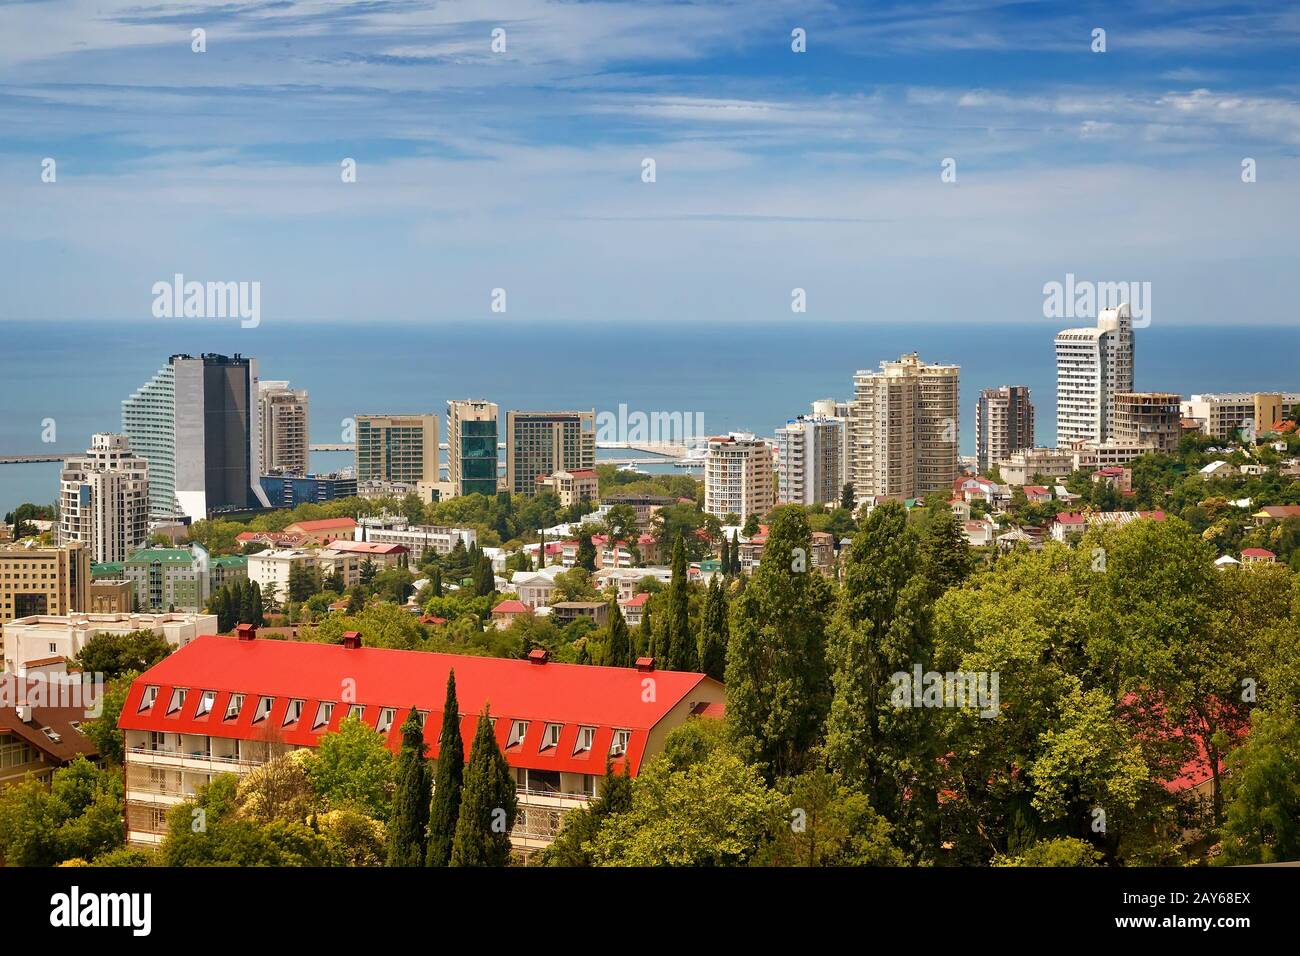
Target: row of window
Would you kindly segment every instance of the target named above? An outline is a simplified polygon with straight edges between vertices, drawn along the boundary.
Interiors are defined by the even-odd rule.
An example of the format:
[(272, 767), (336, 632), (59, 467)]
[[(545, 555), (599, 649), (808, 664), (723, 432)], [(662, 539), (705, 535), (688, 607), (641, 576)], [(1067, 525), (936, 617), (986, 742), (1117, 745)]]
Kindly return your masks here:
[[(531, 721), (515, 719), (512, 723), (506, 746), (507, 751), (523, 746)], [(539, 751), (558, 748), (563, 723), (544, 723)], [(596, 727), (583, 725), (579, 731), (573, 754), (589, 753), (594, 745)], [(282, 723), (285, 728), (297, 725), (302, 718), (305, 700), (290, 698)], [(332, 719), (335, 703), (322, 701), (318, 705), (311, 727), (313, 731), (328, 725)], [(625, 753), (630, 742), (631, 730), (614, 729), (609, 756), (619, 756)], [(206, 717), (212, 712), (217, 695), (217, 691), (205, 690), (201, 695), (195, 715), (196, 720)], [(190, 690), (174, 687), (165, 714), (169, 716), (179, 713), (184, 706)], [(396, 708), (386, 707), (380, 710), (375, 730), (382, 734), (389, 733), (396, 719)], [(266, 720), (272, 711), (275, 697), (260, 696), (251, 721), (256, 724)], [(245, 704), (245, 694), (232, 694), (226, 708), (223, 720), (232, 721), (240, 716)], [(156, 703), (159, 690), (157, 685), (147, 685), (139, 709), (140, 714), (150, 711)], [(361, 719), (365, 709), (364, 705), (350, 704), (347, 717)], [(429, 712), (417, 710), (417, 716), (422, 728)]]

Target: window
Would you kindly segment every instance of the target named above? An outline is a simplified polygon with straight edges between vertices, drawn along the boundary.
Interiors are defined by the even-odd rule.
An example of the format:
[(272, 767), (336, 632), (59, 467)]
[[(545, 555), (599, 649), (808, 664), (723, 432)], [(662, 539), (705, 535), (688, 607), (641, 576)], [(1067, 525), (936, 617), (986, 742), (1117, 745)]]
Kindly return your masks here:
[(270, 715), (274, 702), (274, 697), (260, 697), (259, 701), (253, 717), (253, 724), (264, 720)]
[(312, 728), (314, 730), (318, 729), (328, 724), (332, 716), (334, 705), (332, 702), (321, 702), (318, 707), (315, 719)]
[(216, 691), (203, 691), (201, 697), (196, 713), (195, 717), (202, 717), (208, 714), (212, 709), (215, 702), (216, 695)]
[(395, 717), (395, 710), (392, 708), (382, 708), (380, 712), (376, 728), (379, 733), (387, 733), (392, 727)]
[(184, 705), (188, 691), (184, 688), (174, 688), (166, 713), (170, 715), (179, 711)]
[(574, 753), (576, 754), (590, 751), (594, 743), (595, 727), (585, 726), (579, 727), (578, 738), (575, 746)]
[(144, 690), (139, 708), (139, 712), (150, 710), (156, 701), (159, 691), (159, 687), (155, 685), (148, 685)]
[(358, 720), (362, 720), (364, 716), (365, 706), (358, 704), (354, 704), (349, 707), (348, 715), (347, 716), (349, 719), (354, 718)]
[(286, 710), (283, 726), (288, 726), (297, 722), (301, 717), (304, 705), (303, 699), (291, 699)]
[(507, 741), (507, 749), (523, 743), (529, 725), (527, 721), (517, 720), (512, 722), (510, 734)]
[(544, 750), (557, 747), (559, 742), (562, 725), (557, 723), (550, 723), (545, 726), (540, 749)]
[(423, 731), (428, 715), (428, 711), (417, 710), (416, 713), (419, 726)]
[(232, 694), (225, 713), (225, 719), (228, 720), (236, 719), (241, 713), (245, 698), (243, 694)]
[(626, 752), (630, 739), (630, 730), (620, 729), (616, 729), (613, 734), (610, 750), (610, 756), (619, 756)]

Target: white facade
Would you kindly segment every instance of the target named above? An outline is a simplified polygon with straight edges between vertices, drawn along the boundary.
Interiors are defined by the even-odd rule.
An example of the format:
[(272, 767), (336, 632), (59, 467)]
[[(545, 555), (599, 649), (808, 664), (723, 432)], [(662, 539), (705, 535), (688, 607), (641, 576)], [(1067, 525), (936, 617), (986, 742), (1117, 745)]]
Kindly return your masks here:
[(404, 516), (363, 517), (354, 530), (354, 540), (382, 544), (396, 544), (405, 546), (410, 554), (410, 563), (418, 565), (427, 551), (442, 555), (449, 554), (459, 541), (467, 550), (477, 543), (477, 533), (474, 529), (427, 525), (409, 525)]
[(149, 482), (147, 460), (130, 453), (127, 436), (118, 434), (95, 434), (85, 457), (67, 459), (61, 473), (58, 544), (79, 541), (85, 545), (92, 561), (97, 563), (122, 562), (148, 542)]
[(726, 437), (717, 437), (709, 439), (705, 465), (705, 512), (721, 517), (728, 514), (736, 514), (743, 521), (753, 514), (763, 517), (775, 505), (774, 466), (771, 446), (749, 433), (731, 433)]
[(162, 636), (175, 647), (184, 646), (201, 634), (217, 634), (217, 619), (215, 615), (196, 613), (177, 613), (147, 614), (95, 614), (41, 615), (17, 619), (3, 624), (4, 670), (12, 674), (29, 662), (56, 657), (72, 658), (79, 654), (89, 640), (99, 634), (126, 634), (140, 630), (149, 630)]
[(1101, 310), (1096, 327), (1067, 329), (1058, 333), (1055, 340), (1057, 371), (1057, 445), (1064, 448), (1077, 441), (1104, 441), (1111, 437), (1115, 394), (1134, 391), (1134, 343), (1129, 305), (1124, 304), (1115, 309)]
[(799, 416), (776, 430), (777, 470), (777, 498), (782, 503), (812, 504), (837, 502), (846, 479), (842, 470), (845, 442), (844, 422), (836, 418)]
[(291, 549), (275, 549), (248, 555), (247, 571), (249, 580), (258, 584), (262, 593), (266, 595), (268, 586), (275, 586), (277, 595), (283, 600), (289, 593), (290, 574), (295, 567), (317, 568), (319, 561), (319, 554), (315, 549), (295, 548)]

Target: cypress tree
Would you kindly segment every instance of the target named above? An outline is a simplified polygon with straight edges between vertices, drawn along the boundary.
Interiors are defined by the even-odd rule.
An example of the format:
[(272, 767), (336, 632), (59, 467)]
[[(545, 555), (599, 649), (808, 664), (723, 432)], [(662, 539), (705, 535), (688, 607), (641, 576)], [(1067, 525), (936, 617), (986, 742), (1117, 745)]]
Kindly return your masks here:
[(257, 624), (257, 608), (254, 607), (251, 583), (246, 579), (240, 579), (238, 584), (239, 592), (239, 621), (242, 623)]
[(510, 835), (517, 813), (517, 789), (512, 773), (498, 746), (489, 713), (486, 707), (479, 719), (468, 765), (465, 770), (461, 804), (450, 861), (450, 866), (506, 866), (510, 858)]
[(395, 779), (396, 783), (389, 825), (387, 862), (389, 866), (422, 866), (425, 860), (431, 793), (430, 776), (422, 727), (416, 708), (412, 707), (401, 728), (402, 743), (398, 758)]
[(433, 596), (438, 597), (443, 596), (443, 591), (441, 570), (435, 567), (432, 573), (431, 580), (431, 589)]
[(729, 638), (728, 611), (725, 591), (719, 578), (715, 576), (710, 583), (706, 602), (701, 619), (701, 630), (699, 644), (699, 669), (710, 676), (721, 681), (725, 675), (726, 651)]
[(594, 573), (596, 569), (596, 551), (590, 534), (580, 533), (578, 547), (575, 562), (577, 566)]
[(950, 508), (945, 505), (935, 511), (922, 537), (921, 546), (921, 568), (927, 580), (932, 598), (936, 599), (947, 590), (960, 584), (969, 574), (972, 568), (972, 557), (970, 545), (956, 517)]
[(252, 609), (252, 622), (257, 626), (264, 626), (265, 622), (265, 617), (262, 602), (260, 583), (251, 580), (249, 588), (251, 594), (250, 601)]
[(855, 510), (856, 505), (855, 496), (855, 489), (852, 482), (846, 482), (842, 487), (841, 494), (840, 507), (847, 510), (851, 513)]
[(454, 671), (448, 677), (439, 742), (439, 752), (434, 778), (434, 787), (429, 820), (429, 839), (426, 861), (427, 866), (447, 866), (450, 861), (462, 796), (464, 764), (464, 748), (461, 734)]
[(672, 670), (692, 671), (697, 667), (696, 640), (690, 631), (689, 618), (689, 599), (684, 540), (679, 535), (674, 546), (672, 562), (672, 575), (667, 593), (668, 617), (663, 629), (662, 652), (665, 658), (665, 668)]
[(610, 666), (631, 667), (634, 663), (630, 634), (616, 597), (611, 597), (609, 603), (609, 621), (605, 663)]
[(651, 618), (651, 600), (648, 598), (642, 609), (642, 618), (637, 630), (634, 651), (636, 657), (647, 656), (654, 657), (654, 647), (655, 643)]

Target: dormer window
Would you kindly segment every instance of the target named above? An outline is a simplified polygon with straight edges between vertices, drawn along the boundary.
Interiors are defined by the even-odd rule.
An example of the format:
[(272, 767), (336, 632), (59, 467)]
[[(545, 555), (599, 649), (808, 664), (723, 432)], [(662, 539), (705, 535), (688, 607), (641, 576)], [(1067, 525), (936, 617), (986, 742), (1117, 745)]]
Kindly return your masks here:
[(382, 708), (380, 712), (376, 727), (377, 732), (383, 734), (388, 732), (391, 728), (395, 719), (395, 708)]
[(289, 726), (298, 722), (301, 718), (305, 702), (301, 699), (291, 699), (286, 710), (283, 726)]
[(362, 720), (364, 715), (365, 707), (364, 705), (354, 704), (349, 707), (349, 710), (347, 716), (348, 720), (354, 718), (358, 720)]
[(274, 705), (274, 697), (260, 697), (253, 718), (253, 723), (257, 723), (268, 718)]
[(550, 723), (545, 725), (540, 749), (545, 750), (558, 747), (562, 726), (562, 724), (556, 723)]
[(512, 722), (510, 733), (506, 745), (508, 749), (522, 744), (525, 738), (529, 723), (522, 720), (516, 720)]
[(417, 710), (416, 712), (418, 725), (422, 731), (424, 727), (428, 716), (428, 711)]
[(333, 702), (321, 702), (318, 707), (313, 724), (312, 729), (315, 730), (327, 725), (331, 719), (334, 708)]
[(176, 713), (183, 707), (187, 696), (188, 690), (184, 688), (175, 688), (172, 693), (166, 713), (169, 715)]
[(630, 730), (622, 729), (616, 729), (613, 734), (610, 750), (610, 756), (620, 756), (626, 753), (627, 748), (630, 742)]
[(203, 717), (210, 713), (214, 705), (216, 697), (216, 691), (207, 690), (202, 692), (200, 700), (195, 717)]
[(589, 752), (594, 744), (594, 740), (596, 728), (589, 726), (583, 726), (579, 728), (578, 736), (574, 751), (575, 754)]
[(152, 708), (158, 698), (159, 688), (157, 685), (150, 685), (145, 688), (138, 711), (142, 713)]
[(235, 719), (241, 714), (245, 698), (243, 694), (232, 694), (225, 713), (225, 720), (231, 720)]

